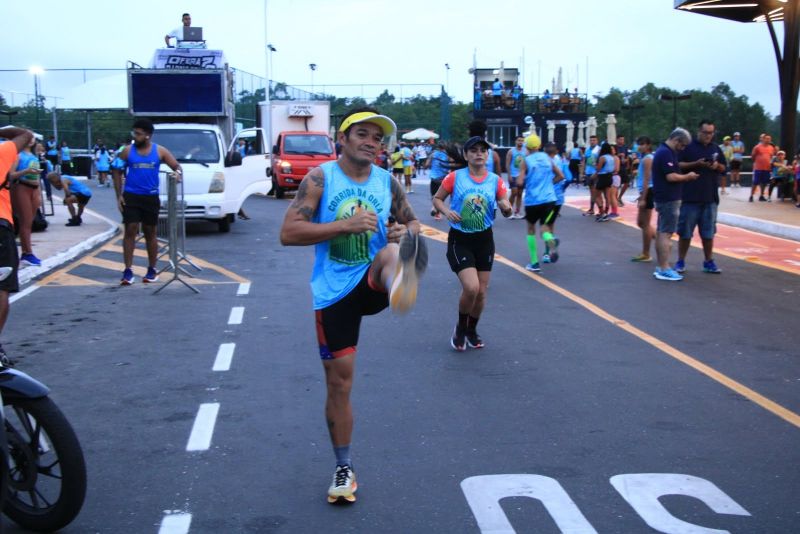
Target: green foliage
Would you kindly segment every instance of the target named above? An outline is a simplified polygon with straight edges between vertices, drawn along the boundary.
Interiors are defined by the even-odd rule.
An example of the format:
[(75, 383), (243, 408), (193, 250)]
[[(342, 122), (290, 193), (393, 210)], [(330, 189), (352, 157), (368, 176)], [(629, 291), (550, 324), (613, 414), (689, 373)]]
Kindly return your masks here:
[[(763, 132), (772, 133), (776, 140), (779, 129), (760, 104), (749, 104), (747, 96), (735, 94), (727, 83), (721, 82), (708, 91), (696, 89), (688, 92), (692, 98), (675, 102), (677, 125), (695, 133), (700, 120), (709, 119), (715, 123), (718, 134), (715, 141), (721, 143), (724, 136), (739, 130), (747, 147), (752, 147), (758, 140), (758, 136)], [(605, 131), (604, 116), (599, 111), (616, 112), (617, 132), (626, 136), (626, 142), (633, 143), (631, 137), (646, 135), (657, 141), (665, 139), (673, 128), (673, 101), (661, 101), (658, 96), (662, 94), (674, 95), (681, 94), (673, 90), (650, 83), (635, 91), (625, 92), (613, 87), (608, 94), (598, 99), (597, 104), (590, 106), (589, 114), (598, 117), (598, 130), (601, 134)], [(623, 109), (623, 105), (635, 106), (642, 105), (642, 109)]]

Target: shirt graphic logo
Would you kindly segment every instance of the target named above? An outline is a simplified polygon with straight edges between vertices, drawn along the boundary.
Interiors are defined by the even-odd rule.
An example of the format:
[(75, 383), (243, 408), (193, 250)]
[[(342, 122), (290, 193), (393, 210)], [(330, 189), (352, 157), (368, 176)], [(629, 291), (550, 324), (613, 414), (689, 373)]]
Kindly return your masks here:
[[(329, 250), (329, 258), (333, 261), (350, 265), (369, 263), (370, 259), (369, 250), (369, 243), (374, 232), (369, 231), (359, 234), (351, 234), (339, 236), (330, 241)], [(352, 217), (358, 213), (365, 211), (375, 211), (361, 199), (352, 198), (344, 201), (340, 204), (336, 214), (336, 220), (343, 220)]]
[(460, 215), (462, 219), (460, 225), (463, 230), (469, 232), (481, 231), (486, 229), (486, 216), (488, 207), (488, 203), (485, 197), (479, 194), (470, 194), (465, 197), (462, 209)]

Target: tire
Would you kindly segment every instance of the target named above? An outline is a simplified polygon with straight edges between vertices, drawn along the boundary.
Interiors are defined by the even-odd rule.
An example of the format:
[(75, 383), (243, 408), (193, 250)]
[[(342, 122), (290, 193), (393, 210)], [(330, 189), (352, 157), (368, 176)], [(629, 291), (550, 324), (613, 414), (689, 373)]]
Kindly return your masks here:
[[(66, 418), (49, 396), (35, 399), (5, 399), (5, 427), (9, 450), (9, 493), (2, 512), (25, 529), (41, 532), (48, 532), (58, 530), (69, 524), (81, 510), (86, 492), (86, 469), (83, 455), (78, 439)], [(33, 448), (30, 443), (37, 434), (39, 439)]]
[(219, 232), (224, 233), (226, 233), (230, 231), (231, 227), (231, 222), (228, 216), (224, 217), (218, 221), (218, 224)]
[(273, 176), (272, 181), (272, 189), (274, 193), (276, 199), (280, 199), (284, 198), (285, 194), (285, 189), (281, 188), (278, 183), (277, 179)]

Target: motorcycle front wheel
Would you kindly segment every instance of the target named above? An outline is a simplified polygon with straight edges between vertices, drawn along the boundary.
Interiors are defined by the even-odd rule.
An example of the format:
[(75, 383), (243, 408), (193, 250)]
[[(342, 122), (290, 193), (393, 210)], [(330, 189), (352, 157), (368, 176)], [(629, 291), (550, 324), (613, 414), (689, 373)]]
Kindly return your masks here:
[(78, 514), (83, 504), (86, 490), (86, 472), (84, 458), (78, 439), (66, 418), (49, 396), (35, 399), (4, 398), (5, 426), (9, 457), (8, 496), (2, 512), (25, 529), (42, 532), (48, 532), (60, 529), (69, 524)]

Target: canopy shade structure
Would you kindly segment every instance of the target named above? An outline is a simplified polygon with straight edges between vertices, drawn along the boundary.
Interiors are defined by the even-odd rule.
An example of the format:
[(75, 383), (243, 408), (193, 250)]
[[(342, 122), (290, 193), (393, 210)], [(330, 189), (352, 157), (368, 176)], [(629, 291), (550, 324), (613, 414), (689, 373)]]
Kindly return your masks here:
[(95, 79), (74, 87), (69, 90), (65, 96), (58, 104), (61, 109), (82, 110), (123, 110), (128, 108), (127, 73), (124, 73)]
[[(797, 150), (795, 126), (797, 115), (798, 88), (800, 88), (800, 0), (674, 0), (674, 9), (740, 22), (762, 22), (766, 23), (773, 46), (778, 66), (781, 103), (781, 146), (793, 151)], [(784, 37), (783, 48), (779, 45), (773, 22), (782, 22), (784, 26)]]
[(401, 135), (402, 139), (407, 140), (418, 140), (422, 141), (432, 139), (438, 139), (440, 136), (434, 132), (431, 131), (424, 128), (419, 128)]

